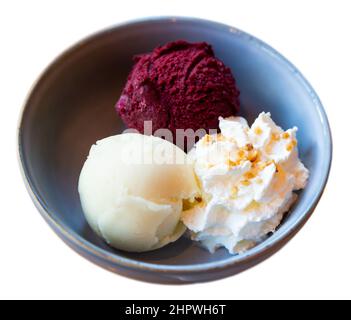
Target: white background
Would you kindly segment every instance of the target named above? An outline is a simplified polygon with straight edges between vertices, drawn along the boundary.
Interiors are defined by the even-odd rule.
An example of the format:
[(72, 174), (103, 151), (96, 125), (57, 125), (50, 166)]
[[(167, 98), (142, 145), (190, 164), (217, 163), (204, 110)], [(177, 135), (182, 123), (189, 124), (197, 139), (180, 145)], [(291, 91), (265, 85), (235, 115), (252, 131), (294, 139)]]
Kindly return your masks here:
[[(351, 298), (351, 174), (351, 142), (351, 98), (351, 9), (348, 5), (349, 1), (286, 1), (218, 0), (106, 1), (75, 0), (71, 1), (12, 1), (0, 1), (0, 101), (1, 159), (0, 192), (1, 196), (0, 245), (0, 298), (37, 298), (174, 299), (319, 298)], [(328, 186), (312, 218), (297, 236), (282, 250), (267, 261), (237, 276), (211, 283), (186, 286), (165, 286), (142, 283), (110, 273), (88, 262), (72, 251), (51, 231), (37, 212), (28, 196), (21, 179), (16, 158), (16, 125), (22, 103), (33, 82), (46, 65), (62, 51), (86, 35), (119, 22), (135, 18), (156, 15), (178, 15), (202, 17), (233, 25), (258, 37), (267, 42), (283, 54), (299, 68), (315, 88), (325, 106), (332, 128), (334, 143), (334, 161)]]

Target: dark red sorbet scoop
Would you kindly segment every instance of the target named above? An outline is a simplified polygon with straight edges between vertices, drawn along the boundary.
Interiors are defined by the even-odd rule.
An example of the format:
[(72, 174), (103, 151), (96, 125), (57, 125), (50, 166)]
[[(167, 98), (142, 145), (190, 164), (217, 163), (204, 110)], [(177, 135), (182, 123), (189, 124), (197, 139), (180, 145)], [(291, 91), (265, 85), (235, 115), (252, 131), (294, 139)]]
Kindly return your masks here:
[(218, 129), (219, 117), (228, 117), (236, 114), (239, 109), (239, 91), (236, 86), (235, 80), (229, 68), (221, 61), (215, 57), (211, 46), (205, 42), (199, 43), (190, 43), (180, 40), (165, 45), (157, 48), (152, 52), (135, 57), (135, 64), (129, 76), (120, 98), (116, 105), (116, 109), (128, 128), (137, 129), (140, 133), (144, 133), (144, 121), (152, 121), (153, 133), (159, 129), (170, 129), (175, 136), (176, 129), (191, 129), (195, 131), (199, 129)]

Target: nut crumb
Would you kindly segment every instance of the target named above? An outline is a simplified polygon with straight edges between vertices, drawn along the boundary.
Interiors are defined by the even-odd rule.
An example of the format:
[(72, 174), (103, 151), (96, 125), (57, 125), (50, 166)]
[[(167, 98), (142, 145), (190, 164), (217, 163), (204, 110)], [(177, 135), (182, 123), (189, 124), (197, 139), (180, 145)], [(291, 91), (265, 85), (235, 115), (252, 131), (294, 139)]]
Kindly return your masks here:
[(290, 134), (288, 132), (284, 132), (282, 135), (283, 140), (284, 139), (286, 139), (290, 138)]
[(242, 159), (245, 157), (245, 151), (242, 149), (241, 148), (238, 152), (238, 156), (241, 160)]
[(264, 132), (263, 131), (260, 127), (257, 127), (254, 129), (254, 133), (257, 135), (260, 135)]
[(249, 161), (254, 162), (258, 160), (259, 154), (257, 150), (255, 150), (249, 154), (248, 159)]
[(276, 133), (273, 133), (272, 136), (272, 140), (275, 141), (279, 141), (280, 139), (280, 135)]
[(212, 140), (211, 136), (207, 134), (206, 134), (204, 138), (204, 140), (207, 144), (211, 142)]
[(238, 187), (236, 186), (235, 185), (232, 189), (232, 196), (233, 198), (237, 197), (238, 191)]
[(245, 178), (249, 180), (249, 179), (253, 179), (255, 176), (256, 175), (252, 172), (251, 171), (247, 172), (244, 174)]
[(297, 145), (297, 141), (295, 139), (291, 141), (286, 147), (287, 151), (292, 151), (294, 147), (298, 146)]
[(242, 179), (241, 184), (245, 186), (248, 186), (252, 183), (248, 180), (243, 180)]

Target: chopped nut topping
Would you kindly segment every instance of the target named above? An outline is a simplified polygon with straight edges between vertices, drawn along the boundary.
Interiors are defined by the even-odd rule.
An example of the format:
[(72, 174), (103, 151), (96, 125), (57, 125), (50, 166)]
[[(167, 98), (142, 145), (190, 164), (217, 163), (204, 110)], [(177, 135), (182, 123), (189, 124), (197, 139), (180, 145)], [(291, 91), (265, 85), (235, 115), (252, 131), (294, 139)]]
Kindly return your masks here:
[(284, 132), (282, 135), (283, 140), (284, 139), (286, 139), (290, 138), (290, 134), (288, 132)]
[(287, 151), (292, 151), (295, 146), (296, 148), (297, 142), (295, 139), (291, 141), (286, 147)]
[(280, 139), (280, 135), (276, 133), (273, 133), (272, 136), (272, 140), (277, 141), (281, 140)]
[(238, 187), (236, 186), (235, 185), (232, 189), (232, 197), (236, 197), (238, 193)]
[(264, 132), (263, 131), (260, 127), (257, 127), (254, 129), (254, 133), (257, 135), (260, 135)]
[(248, 186), (252, 183), (248, 180), (243, 180), (242, 182), (241, 180), (241, 184), (245, 186)]
[(285, 171), (284, 170), (282, 166), (278, 164), (276, 166), (276, 173), (281, 172)]
[(240, 163), (233, 161), (229, 158), (227, 161), (227, 165), (230, 167), (234, 167), (238, 165)]
[(242, 149), (241, 148), (238, 152), (238, 157), (241, 159), (245, 157), (245, 151)]
[(225, 139), (223, 135), (222, 134), (218, 134), (216, 137), (217, 141), (224, 141)]
[(266, 166), (266, 163), (264, 162), (258, 162), (257, 164), (256, 162), (255, 168), (259, 171), (263, 170)]
[(265, 162), (261, 161), (257, 162), (253, 164), (254, 172), (256, 176), (260, 171), (261, 171), (265, 169), (267, 167), (272, 164), (275, 164), (275, 161), (274, 160), (270, 160)]
[(245, 148), (246, 151), (252, 151), (254, 148), (252, 144), (250, 143), (246, 145)]
[(249, 171), (250, 172), (246, 172), (244, 175), (246, 179), (252, 179), (256, 176), (255, 175), (253, 172)]
[(206, 143), (210, 143), (212, 140), (211, 136), (207, 134), (206, 134), (204, 138), (204, 140)]
[(255, 150), (249, 154), (248, 159), (249, 161), (254, 162), (258, 160), (259, 154), (257, 150)]
[(204, 200), (200, 197), (197, 197), (195, 198), (196, 202), (200, 203)]
[(256, 210), (260, 207), (260, 205), (257, 201), (253, 200), (246, 208), (245, 211), (249, 211)]
[(273, 160), (269, 160), (265, 162), (258, 162), (255, 167), (259, 170), (257, 171), (261, 171), (272, 164), (276, 165), (275, 161)]

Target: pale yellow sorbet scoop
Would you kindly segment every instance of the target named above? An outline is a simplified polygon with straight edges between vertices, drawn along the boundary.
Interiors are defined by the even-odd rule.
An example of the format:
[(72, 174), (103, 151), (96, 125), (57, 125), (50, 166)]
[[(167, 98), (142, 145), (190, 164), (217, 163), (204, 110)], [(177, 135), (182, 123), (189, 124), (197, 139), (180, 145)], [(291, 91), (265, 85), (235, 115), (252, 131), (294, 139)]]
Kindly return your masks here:
[(185, 227), (180, 221), (184, 201), (192, 202), (199, 193), (193, 167), (188, 161), (187, 155), (175, 145), (159, 138), (135, 134), (124, 134), (109, 137), (99, 141), (92, 146), (88, 157), (81, 171), (78, 188), (83, 210), (89, 224), (96, 233), (112, 246), (118, 249), (134, 252), (143, 252), (157, 249), (177, 240), (185, 232)]

